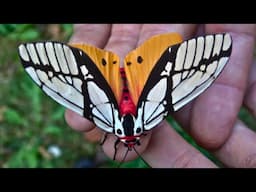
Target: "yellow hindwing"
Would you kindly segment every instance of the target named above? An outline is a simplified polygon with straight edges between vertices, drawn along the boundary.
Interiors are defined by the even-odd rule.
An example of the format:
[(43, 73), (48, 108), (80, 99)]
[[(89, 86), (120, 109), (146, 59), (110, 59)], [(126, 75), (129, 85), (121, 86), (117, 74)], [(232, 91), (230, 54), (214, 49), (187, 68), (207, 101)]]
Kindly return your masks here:
[(125, 57), (124, 62), (124, 66), (126, 73), (129, 89), (133, 101), (136, 106), (140, 95), (149, 76), (153, 68), (163, 53), (168, 47), (182, 42), (182, 38), (179, 34), (175, 33), (169, 33), (167, 34), (157, 35), (144, 42), (141, 46), (132, 51)]

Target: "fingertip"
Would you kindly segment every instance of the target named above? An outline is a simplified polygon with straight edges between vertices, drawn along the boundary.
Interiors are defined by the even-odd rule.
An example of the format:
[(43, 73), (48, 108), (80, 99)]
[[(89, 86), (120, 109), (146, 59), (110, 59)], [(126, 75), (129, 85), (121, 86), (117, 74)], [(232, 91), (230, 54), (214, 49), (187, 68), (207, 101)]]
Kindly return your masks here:
[(91, 142), (96, 143), (94, 142), (99, 142), (101, 139), (103, 134), (103, 130), (102, 132), (99, 128), (95, 127), (95, 128), (85, 133), (84, 134), (85, 139)]
[(68, 125), (72, 128), (77, 131), (84, 132), (84, 131), (88, 131), (92, 130), (95, 126), (92, 122), (85, 118), (72, 111), (68, 109), (65, 112), (65, 119)]
[(201, 95), (199, 99), (195, 100), (194, 108), (191, 114), (191, 127), (190, 132), (193, 137), (199, 145), (209, 150), (215, 150), (222, 146), (230, 135), (234, 124), (236, 119), (236, 116), (240, 106), (238, 97), (239, 93), (234, 89), (224, 85), (220, 84), (213, 84), (207, 91)]

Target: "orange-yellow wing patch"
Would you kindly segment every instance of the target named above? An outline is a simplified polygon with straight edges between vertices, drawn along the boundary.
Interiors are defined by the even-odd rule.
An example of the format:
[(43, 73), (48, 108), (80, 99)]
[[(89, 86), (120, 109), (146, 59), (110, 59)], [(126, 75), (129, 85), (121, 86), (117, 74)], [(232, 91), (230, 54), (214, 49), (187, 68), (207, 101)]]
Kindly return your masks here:
[(168, 47), (182, 42), (182, 38), (179, 34), (175, 33), (169, 33), (167, 34), (157, 35), (144, 42), (143, 44), (136, 49), (132, 51), (125, 57), (124, 61), (124, 65), (126, 73), (129, 88), (133, 101), (136, 106), (140, 95), (149, 76), (153, 68), (163, 53)]
[(98, 68), (110, 86), (119, 104), (121, 97), (121, 86), (122, 88), (119, 66), (120, 68), (120, 61), (119, 57), (115, 54), (111, 52), (100, 49), (96, 47), (85, 44), (69, 44), (72, 46), (80, 49), (88, 55), (92, 60)]

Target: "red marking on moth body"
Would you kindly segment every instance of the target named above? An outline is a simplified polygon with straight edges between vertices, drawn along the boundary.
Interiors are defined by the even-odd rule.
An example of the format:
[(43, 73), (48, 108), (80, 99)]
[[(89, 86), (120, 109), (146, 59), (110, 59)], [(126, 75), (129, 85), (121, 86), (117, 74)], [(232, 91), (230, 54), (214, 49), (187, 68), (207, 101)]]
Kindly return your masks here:
[(123, 137), (120, 137), (120, 139), (125, 140), (129, 142), (134, 141), (134, 139), (139, 138), (141, 137), (139, 136), (127, 136)]
[(119, 106), (120, 112), (122, 116), (126, 114), (133, 114), (135, 117), (136, 111), (136, 107), (133, 101), (132, 100), (127, 84), (127, 81), (125, 72), (124, 68), (120, 68), (121, 77), (123, 81), (123, 87), (121, 99)]
[(140, 136), (127, 136), (123, 137), (120, 137), (120, 140), (124, 142), (130, 150), (132, 148), (137, 144), (138, 144), (137, 141), (138, 143), (138, 139), (140, 139)]

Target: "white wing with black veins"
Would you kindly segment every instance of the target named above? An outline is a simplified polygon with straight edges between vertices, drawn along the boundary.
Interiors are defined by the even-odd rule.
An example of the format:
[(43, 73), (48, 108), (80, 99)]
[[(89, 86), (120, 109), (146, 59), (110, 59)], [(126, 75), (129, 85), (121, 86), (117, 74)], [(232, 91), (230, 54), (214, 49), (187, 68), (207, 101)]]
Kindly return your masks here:
[(176, 111), (195, 98), (208, 88), (218, 76), (228, 61), (231, 54), (232, 46), (232, 40), (230, 35), (225, 33), (226, 34), (218, 34), (202, 36), (188, 40), (170, 47), (166, 49), (152, 70), (139, 99), (138, 104), (136, 125), (143, 124), (143, 129), (148, 130), (154, 127), (159, 123), (171, 112)]
[(19, 47), (19, 56), (26, 71), (30, 76), (43, 91), (57, 102), (92, 121), (100, 128), (108, 132), (113, 132), (114, 126), (119, 123), (114, 121), (119, 120), (118, 106), (114, 95), (110, 87), (99, 70), (87, 54), (82, 51), (81, 50), (59, 42), (38, 42), (32, 43), (21, 44)]

